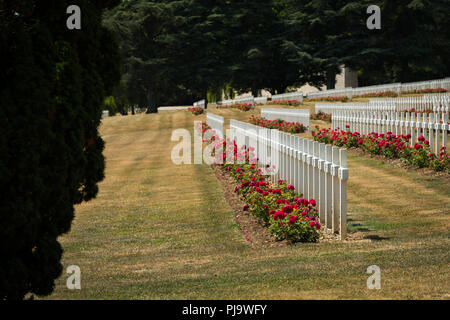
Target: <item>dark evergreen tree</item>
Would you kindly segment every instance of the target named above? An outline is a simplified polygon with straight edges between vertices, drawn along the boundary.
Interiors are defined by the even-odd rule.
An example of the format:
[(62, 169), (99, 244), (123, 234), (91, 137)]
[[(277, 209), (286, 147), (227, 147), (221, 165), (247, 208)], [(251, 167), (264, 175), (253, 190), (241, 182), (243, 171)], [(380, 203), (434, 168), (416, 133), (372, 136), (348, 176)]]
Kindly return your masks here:
[(74, 215), (74, 204), (89, 200), (96, 196), (98, 189), (97, 183), (104, 178), (103, 141), (100, 137), (98, 131), (105, 96), (119, 80), (117, 43), (108, 31), (101, 26), (101, 12), (105, 7), (115, 5), (117, 1), (76, 1), (82, 11), (82, 30), (70, 30), (66, 29), (66, 9), (71, 3), (67, 1), (34, 1), (17, 0), (0, 2), (0, 83), (0, 125), (2, 129), (0, 137), (0, 182), (2, 197), (0, 204), (0, 299), (21, 299), (28, 294), (47, 295), (52, 292), (55, 280), (62, 272), (61, 258), (62, 249), (57, 239), (60, 235), (69, 231)]
[(254, 96), (258, 96), (260, 89), (266, 89), (273, 93), (277, 92), (281, 93), (298, 78), (298, 72), (295, 66), (292, 62), (288, 61), (286, 56), (282, 54), (281, 47), (285, 32), (285, 26), (280, 19), (275, 8), (272, 0), (256, 1), (246, 0), (232, 1), (232, 6), (230, 10), (230, 18), (227, 19), (232, 37), (230, 52), (233, 52), (232, 71), (232, 86), (240, 93), (251, 91)]
[(162, 39), (168, 51), (167, 69), (170, 74), (177, 74), (178, 81), (183, 87), (190, 88), (198, 99), (205, 99), (207, 108), (207, 101), (208, 90), (222, 87), (230, 80), (231, 61), (236, 58), (235, 54), (232, 50), (230, 30), (227, 20), (232, 9), (231, 2), (224, 0), (183, 0), (179, 1), (166, 1), (172, 5), (174, 16), (174, 22), (168, 32)]
[(364, 50), (365, 56), (356, 66), (359, 71), (361, 85), (366, 85), (395, 82), (406, 82), (426, 80), (447, 77), (450, 73), (450, 21), (448, 13), (450, 9), (450, 1), (446, 0), (402, 0), (396, 1), (388, 0), (374, 2), (381, 8), (381, 30), (370, 31), (366, 29), (366, 46)]
[(298, 1), (290, 0), (278, 1), (282, 7), (282, 18), (287, 25), (288, 33), (283, 45), (284, 51), (291, 61), (295, 61), (299, 68), (300, 76), (297, 82), (300, 85), (307, 82), (318, 87), (326, 84), (328, 89), (333, 89), (335, 84), (335, 78), (340, 66), (344, 64), (351, 67), (361, 59), (361, 53), (365, 46), (364, 37), (366, 29), (366, 15), (365, 11), (368, 5), (366, 1), (332, 0), (323, 0), (319, 1), (303, 0)]

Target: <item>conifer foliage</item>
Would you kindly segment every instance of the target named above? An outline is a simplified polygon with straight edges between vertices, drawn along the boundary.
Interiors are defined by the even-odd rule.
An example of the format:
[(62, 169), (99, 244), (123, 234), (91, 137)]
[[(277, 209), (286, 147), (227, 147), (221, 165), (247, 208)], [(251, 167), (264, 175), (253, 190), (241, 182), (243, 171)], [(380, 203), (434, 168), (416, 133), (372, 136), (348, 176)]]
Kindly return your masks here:
[(30, 295), (48, 295), (53, 291), (54, 281), (62, 272), (61, 258), (63, 250), (56, 238), (70, 230), (74, 214), (74, 205), (94, 198), (98, 191), (97, 183), (104, 178), (104, 143), (98, 133), (104, 98), (118, 82), (120, 62), (117, 43), (112, 35), (101, 24), (101, 14), (105, 8), (116, 5), (118, 1), (76, 1), (82, 12), (81, 30), (69, 30), (66, 26), (68, 1), (42, 1), (16, 0), (0, 2), (0, 82), (4, 84), (0, 88), (0, 186), (1, 190), (0, 215), (0, 299), (21, 299)]

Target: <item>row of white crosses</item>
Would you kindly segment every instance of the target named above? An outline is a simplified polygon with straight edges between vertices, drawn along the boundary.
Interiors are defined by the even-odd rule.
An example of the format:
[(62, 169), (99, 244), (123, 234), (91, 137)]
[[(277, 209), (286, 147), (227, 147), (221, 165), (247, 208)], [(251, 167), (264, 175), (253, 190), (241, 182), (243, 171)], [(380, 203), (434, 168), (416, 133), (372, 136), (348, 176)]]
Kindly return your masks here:
[(411, 135), (410, 144), (414, 145), (418, 137), (422, 135), (430, 142), (430, 149), (437, 155), (439, 155), (441, 146), (447, 146), (447, 131), (450, 129), (448, 124), (449, 118), (448, 113), (442, 113), (418, 114), (406, 112), (383, 112), (351, 111), (335, 111), (332, 115), (332, 128), (337, 129), (346, 130), (347, 124), (352, 132), (356, 131), (362, 134), (368, 134), (372, 132), (381, 133), (391, 132), (396, 135)]
[(194, 102), (193, 106), (195, 107), (199, 107), (204, 108), (205, 106), (205, 101), (204, 99), (196, 102)]
[(255, 104), (263, 104), (263, 105), (267, 104), (268, 97), (255, 97), (254, 100)]
[(395, 104), (391, 102), (375, 102), (371, 103), (315, 103), (315, 112), (317, 113), (321, 111), (327, 113), (331, 114), (335, 111), (345, 110), (346, 111), (395, 111)]
[(449, 112), (450, 108), (450, 95), (440, 95), (442, 96), (426, 97), (413, 97), (372, 99), (367, 103), (364, 102), (360, 103), (316, 103), (315, 108), (316, 114), (320, 111), (327, 113), (331, 113), (335, 111), (345, 110), (350, 111), (401, 111), (414, 109), (417, 111), (422, 111), (431, 110), (437, 113)]
[(427, 81), (423, 81), (408, 83), (402, 84), (402, 86), (401, 90), (404, 91), (420, 90), (427, 89), (438, 89), (436, 88), (450, 89), (450, 78), (445, 78), (443, 79), (433, 80)]
[(386, 84), (362, 87), (355, 88), (335, 89), (327, 90), (316, 92), (308, 93), (307, 96), (308, 99), (314, 99), (326, 97), (335, 97), (346, 96), (350, 98), (354, 96), (372, 93), (377, 93), (389, 91), (392, 91), (400, 94), (403, 91), (407, 91), (427, 89), (434, 89), (441, 88), (445, 89), (450, 90), (450, 78), (441, 79), (425, 81), (409, 83), (398, 83)]
[(414, 109), (417, 111), (422, 111), (431, 110), (434, 112), (450, 112), (450, 94), (445, 93), (443, 94), (426, 94), (422, 96), (405, 97), (391, 98), (378, 98), (370, 99), (370, 103), (382, 103), (391, 104), (395, 105), (395, 111), (401, 111)]
[(220, 136), (221, 137), (223, 137), (224, 129), (224, 117), (208, 112), (206, 118), (206, 122), (211, 128), (211, 129), (215, 130), (216, 134)]
[(273, 109), (269, 108), (261, 108), (261, 117), (265, 118), (269, 120), (273, 120), (280, 119), (289, 122), (300, 123), (309, 129), (310, 127), (310, 113), (309, 109), (291, 109), (277, 108)]
[(272, 101), (290, 101), (294, 100), (300, 103), (303, 103), (303, 93), (300, 91), (296, 91), (298, 92), (293, 92), (275, 95), (272, 95), (271, 100)]
[(235, 104), (249, 104), (253, 106), (254, 108), (255, 102), (255, 98), (252, 96), (246, 96), (248, 97), (243, 97), (241, 98), (224, 100), (217, 102), (217, 105), (222, 106), (229, 106)]
[(275, 184), (281, 179), (294, 186), (298, 193), (302, 193), (306, 199), (315, 199), (318, 206), (320, 221), (326, 228), (339, 235), (340, 239), (345, 239), (346, 235), (347, 213), (347, 183), (348, 179), (347, 156), (347, 150), (282, 132), (275, 129), (269, 129), (234, 120), (230, 120), (231, 139), (235, 141), (238, 147), (245, 145), (253, 147), (259, 163), (263, 168), (276, 166), (270, 180)]
[(255, 96), (245, 96), (247, 97), (243, 97), (235, 99), (234, 98), (234, 103), (237, 104), (250, 104), (253, 108), (255, 104), (254, 97)]
[(349, 87), (351, 88), (339, 89), (333, 89), (309, 93), (306, 95), (307, 99), (314, 99), (328, 97), (341, 97), (345, 96), (351, 98), (352, 96), (353, 88)]
[(378, 93), (382, 92), (393, 91), (397, 93), (400, 93), (402, 84), (400, 83), (391, 83), (393, 84), (389, 84), (375, 85), (363, 87), (353, 88), (352, 93), (352, 97), (355, 96), (368, 94), (373, 93)]

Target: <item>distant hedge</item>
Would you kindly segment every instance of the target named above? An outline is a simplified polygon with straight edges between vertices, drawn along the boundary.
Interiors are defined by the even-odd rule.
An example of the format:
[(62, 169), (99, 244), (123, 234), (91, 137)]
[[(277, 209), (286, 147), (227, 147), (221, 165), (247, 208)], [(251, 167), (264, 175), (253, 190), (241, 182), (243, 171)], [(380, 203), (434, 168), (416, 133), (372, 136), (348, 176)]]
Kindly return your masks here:
[(98, 191), (97, 183), (104, 178), (104, 143), (98, 132), (105, 97), (120, 80), (118, 46), (110, 33), (101, 26), (101, 15), (104, 8), (116, 5), (119, 1), (76, 1), (82, 12), (81, 30), (68, 30), (66, 26), (66, 9), (71, 3), (67, 1), (40, 1), (18, 0), (0, 2), (0, 128), (0, 186), (1, 190), (0, 215), (0, 299), (23, 299), (27, 294), (48, 295), (53, 291), (55, 279), (61, 275), (62, 269), (61, 263), (62, 249), (56, 238), (69, 231), (74, 217), (74, 205), (94, 198)]

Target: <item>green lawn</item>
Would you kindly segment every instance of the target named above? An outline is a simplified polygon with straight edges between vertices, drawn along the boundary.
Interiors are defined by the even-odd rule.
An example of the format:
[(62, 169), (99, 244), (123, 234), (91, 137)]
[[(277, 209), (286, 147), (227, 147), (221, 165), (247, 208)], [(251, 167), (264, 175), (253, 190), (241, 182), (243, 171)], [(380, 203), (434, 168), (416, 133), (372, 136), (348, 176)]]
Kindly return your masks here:
[[(348, 191), (348, 230), (359, 234), (363, 239), (358, 241), (299, 244), (273, 248), (252, 247), (237, 227), (232, 210), (226, 203), (221, 186), (208, 165), (174, 165), (170, 158), (171, 149), (177, 142), (170, 142), (172, 130), (179, 128), (192, 129), (194, 120), (204, 120), (204, 115), (196, 117), (185, 111), (156, 114), (106, 118), (100, 131), (106, 142), (105, 154), (107, 159), (106, 178), (101, 184), (98, 197), (91, 202), (78, 206), (71, 232), (60, 239), (64, 249), (63, 266), (79, 265), (82, 273), (82, 290), (70, 291), (65, 286), (67, 276), (65, 272), (57, 281), (55, 291), (48, 299), (391, 299), (450, 299), (450, 215), (450, 188), (447, 180), (426, 176), (350, 152), (348, 161), (350, 176)], [(371, 264), (381, 267), (382, 290), (369, 290), (366, 286), (367, 277), (366, 270)], [(248, 119), (249, 114), (238, 110), (211, 110), (242, 121)]]

